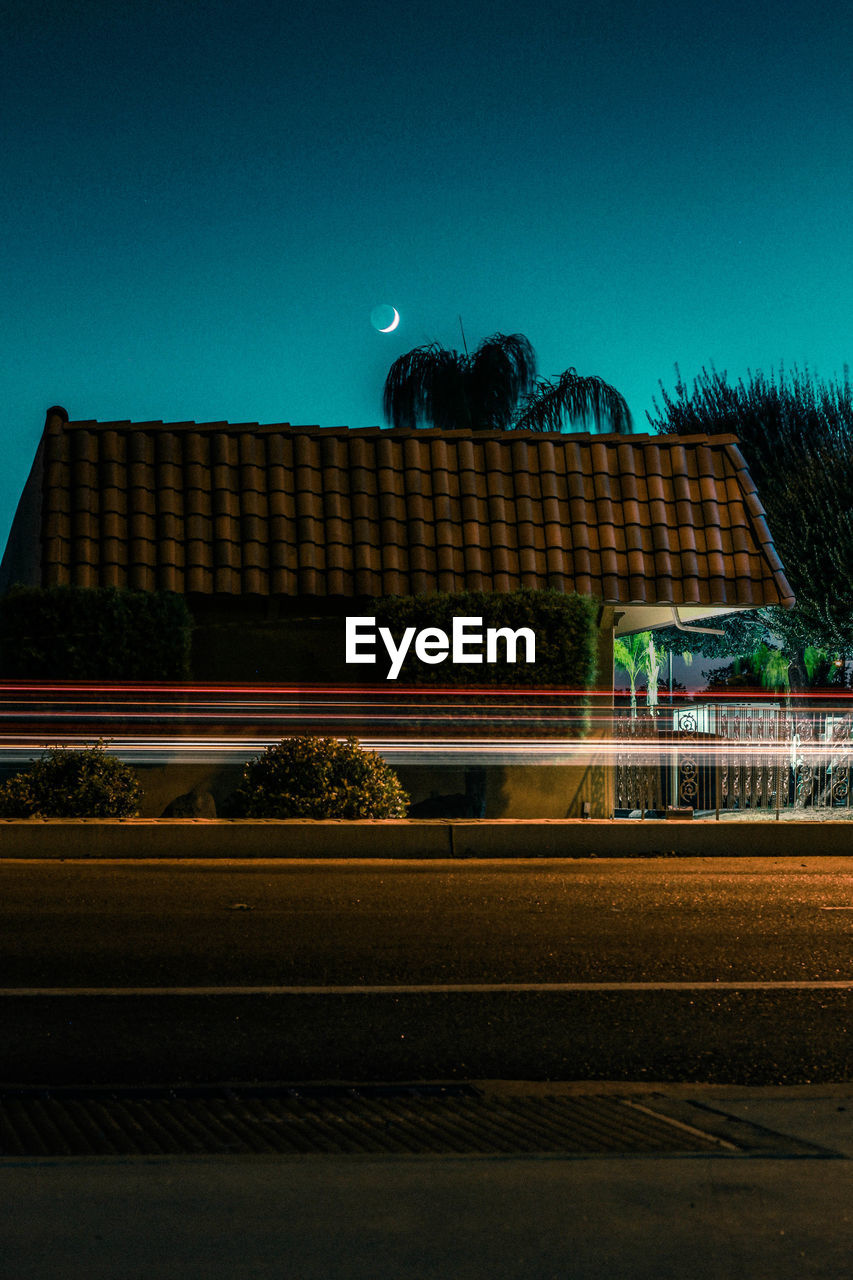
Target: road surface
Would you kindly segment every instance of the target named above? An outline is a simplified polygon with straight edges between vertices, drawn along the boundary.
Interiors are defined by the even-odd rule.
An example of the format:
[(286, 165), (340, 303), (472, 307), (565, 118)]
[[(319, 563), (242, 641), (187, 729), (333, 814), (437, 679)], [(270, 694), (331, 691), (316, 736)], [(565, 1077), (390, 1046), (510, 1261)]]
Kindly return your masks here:
[(791, 859), (368, 863), (0, 863), (0, 993), (8, 1035), (0, 1056), (0, 1078), (161, 1079), (169, 1069), (183, 1078), (435, 1078), (439, 1077), (700, 1079), (763, 1083), (850, 1078), (853, 1063), (853, 861), (807, 857)]

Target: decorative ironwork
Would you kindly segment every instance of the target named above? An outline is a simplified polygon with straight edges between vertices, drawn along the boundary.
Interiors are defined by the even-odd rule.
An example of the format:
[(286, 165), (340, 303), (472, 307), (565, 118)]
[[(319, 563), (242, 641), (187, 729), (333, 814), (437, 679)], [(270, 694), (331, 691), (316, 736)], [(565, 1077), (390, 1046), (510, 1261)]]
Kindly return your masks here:
[(804, 808), (811, 802), (815, 788), (815, 777), (814, 756), (811, 749), (817, 738), (815, 721), (815, 717), (806, 713), (801, 713), (796, 716), (793, 722), (793, 732), (791, 738), (791, 765), (793, 776), (794, 804), (795, 808)]
[(657, 753), (652, 744), (657, 734), (657, 721), (648, 715), (639, 715), (635, 717), (622, 716), (616, 717), (616, 734), (618, 742), (616, 764), (616, 806), (620, 809), (644, 814), (662, 807), (659, 763), (656, 757)]
[(830, 802), (832, 806), (840, 805), (850, 807), (850, 787), (849, 783), (851, 731), (851, 716), (838, 716), (832, 726), (831, 740), (833, 748), (830, 764), (831, 775)]
[(698, 763), (696, 757), (696, 746), (698, 725), (695, 709), (677, 711), (676, 731), (679, 739), (678, 778), (678, 802), (680, 807), (697, 809), (699, 796), (698, 777)]
[(669, 739), (670, 803), (697, 808), (702, 804), (721, 810), (779, 811), (789, 809), (851, 807), (853, 791), (853, 712), (846, 709), (788, 708), (778, 705), (703, 704), (674, 710), (670, 730), (650, 716), (616, 717), (617, 739), (626, 749), (617, 753), (617, 806), (630, 811), (660, 809), (664, 801), (663, 776), (664, 742)]

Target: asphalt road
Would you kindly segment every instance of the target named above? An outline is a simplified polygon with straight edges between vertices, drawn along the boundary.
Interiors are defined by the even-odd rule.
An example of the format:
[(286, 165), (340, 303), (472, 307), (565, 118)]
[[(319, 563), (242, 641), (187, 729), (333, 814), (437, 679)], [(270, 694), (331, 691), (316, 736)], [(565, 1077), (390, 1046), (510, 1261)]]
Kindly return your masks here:
[(688, 860), (456, 863), (179, 863), (0, 863), (0, 987), (39, 986), (52, 987), (527, 983), (853, 979), (853, 860), (801, 859), (770, 860)]
[(764, 1083), (851, 1078), (853, 1063), (853, 860), (803, 859), (451, 863), (0, 863), (0, 989), (6, 1037), (0, 1052), (0, 1079), (331, 1079), (464, 1077), (711, 1080)]

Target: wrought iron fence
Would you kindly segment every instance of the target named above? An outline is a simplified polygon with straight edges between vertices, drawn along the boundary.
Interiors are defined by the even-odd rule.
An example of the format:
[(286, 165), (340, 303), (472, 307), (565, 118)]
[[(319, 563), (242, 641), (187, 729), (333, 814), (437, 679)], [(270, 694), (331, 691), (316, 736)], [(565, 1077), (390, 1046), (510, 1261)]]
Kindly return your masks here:
[(676, 807), (719, 814), (728, 811), (834, 810), (850, 808), (851, 735), (853, 712), (848, 706), (801, 706), (770, 702), (738, 703), (690, 702), (660, 706), (655, 713), (643, 710), (633, 718), (628, 711), (616, 711), (616, 812), (648, 814)]

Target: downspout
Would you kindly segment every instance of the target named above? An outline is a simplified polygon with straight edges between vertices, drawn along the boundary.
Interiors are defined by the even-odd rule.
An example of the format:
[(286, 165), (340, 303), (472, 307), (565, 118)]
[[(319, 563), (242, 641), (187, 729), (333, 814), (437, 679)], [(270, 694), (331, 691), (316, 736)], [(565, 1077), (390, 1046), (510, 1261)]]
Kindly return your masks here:
[(724, 636), (725, 632), (719, 629), (697, 626), (693, 626), (685, 624), (680, 620), (677, 606), (673, 605), (672, 608), (673, 621), (676, 628), (681, 631), (690, 634), (711, 634), (719, 636)]

